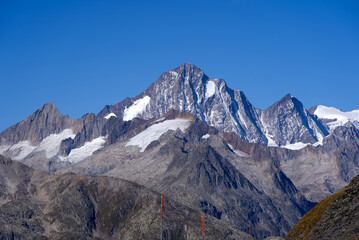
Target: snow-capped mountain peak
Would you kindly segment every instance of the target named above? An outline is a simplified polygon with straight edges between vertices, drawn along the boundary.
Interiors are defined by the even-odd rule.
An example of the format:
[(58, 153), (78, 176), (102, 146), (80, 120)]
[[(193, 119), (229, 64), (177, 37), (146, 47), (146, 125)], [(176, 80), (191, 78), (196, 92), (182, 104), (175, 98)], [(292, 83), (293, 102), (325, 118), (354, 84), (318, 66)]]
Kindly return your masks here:
[(330, 132), (332, 132), (335, 128), (339, 126), (343, 126), (348, 123), (351, 123), (358, 128), (359, 124), (359, 110), (356, 110), (345, 112), (339, 109), (332, 107), (328, 107), (321, 105), (319, 105), (314, 108), (313, 114), (323, 121), (325, 121), (327, 126), (328, 126)]

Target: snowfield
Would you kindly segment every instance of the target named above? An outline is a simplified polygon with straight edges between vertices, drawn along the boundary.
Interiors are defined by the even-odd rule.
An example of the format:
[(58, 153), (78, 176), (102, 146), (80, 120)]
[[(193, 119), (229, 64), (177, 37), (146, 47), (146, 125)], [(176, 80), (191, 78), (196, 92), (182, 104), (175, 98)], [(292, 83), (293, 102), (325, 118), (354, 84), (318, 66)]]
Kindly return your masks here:
[(71, 150), (70, 154), (66, 157), (59, 156), (59, 160), (62, 161), (67, 161), (73, 163), (77, 163), (90, 156), (96, 151), (102, 148), (104, 143), (106, 142), (106, 137), (101, 136), (95, 139), (94, 139), (90, 142), (86, 142), (82, 147), (74, 149)]
[(151, 99), (149, 96), (146, 96), (141, 99), (136, 100), (130, 107), (126, 108), (125, 107), (123, 119), (125, 121), (129, 121), (136, 117), (136, 116), (144, 111), (149, 103)]
[(314, 114), (315, 115), (319, 118), (324, 119), (331, 119), (335, 121), (327, 123), (329, 127), (330, 131), (333, 131), (336, 127), (345, 125), (348, 121), (349, 122), (359, 121), (359, 110), (355, 110), (348, 112), (344, 112), (336, 108), (332, 107), (328, 107), (321, 105), (319, 105), (315, 111)]
[(26, 141), (21, 141), (11, 146), (0, 146), (0, 155), (7, 151), (17, 151), (16, 155), (11, 158), (17, 160), (22, 160), (30, 154), (34, 152), (40, 152), (44, 151), (47, 158), (51, 158), (57, 155), (62, 140), (69, 138), (74, 138), (75, 136), (71, 129), (64, 129), (61, 133), (57, 134), (52, 134), (43, 139), (39, 145), (32, 145), (31, 141), (25, 140)]
[(71, 129), (66, 129), (61, 132), (62, 133), (56, 134), (52, 134), (47, 137), (44, 139), (42, 141), (39, 146), (35, 149), (36, 152), (45, 151), (46, 157), (46, 158), (50, 158), (54, 157), (58, 153), (60, 145), (63, 139), (72, 138), (72, 140), (75, 136), (72, 131)]
[(126, 145), (127, 146), (138, 146), (141, 148), (140, 152), (144, 152), (144, 151), (149, 144), (154, 141), (159, 139), (163, 134), (170, 130), (175, 130), (179, 128), (183, 133), (191, 124), (191, 120), (185, 119), (175, 119), (173, 120), (167, 120), (163, 122), (155, 124), (151, 126), (132, 138), (130, 140)]
[(298, 143), (289, 144), (288, 142), (285, 146), (281, 146), (281, 148), (284, 148), (292, 150), (299, 150), (307, 146), (308, 144), (300, 142), (296, 142)]

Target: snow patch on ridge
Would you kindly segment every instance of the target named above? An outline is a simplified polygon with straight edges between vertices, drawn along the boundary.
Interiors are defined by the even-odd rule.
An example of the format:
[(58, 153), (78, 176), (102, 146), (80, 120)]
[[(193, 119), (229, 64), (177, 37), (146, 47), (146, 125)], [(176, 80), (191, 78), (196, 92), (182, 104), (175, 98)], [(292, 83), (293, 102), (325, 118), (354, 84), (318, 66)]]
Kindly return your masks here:
[(314, 112), (314, 116), (315, 114), (318, 118), (325, 119), (333, 119), (334, 121), (327, 123), (328, 127), (329, 127), (330, 131), (333, 131), (336, 127), (345, 125), (348, 121), (349, 122), (359, 121), (359, 110), (355, 110), (348, 112), (344, 112), (336, 108), (332, 107), (328, 107), (321, 105), (320, 104)]
[(185, 119), (176, 119), (172, 120), (167, 120), (163, 122), (155, 124), (151, 126), (135, 136), (131, 138), (129, 142), (125, 145), (128, 146), (138, 146), (141, 148), (140, 152), (144, 152), (144, 151), (149, 144), (154, 141), (159, 139), (163, 134), (170, 130), (175, 130), (179, 128), (182, 132), (186, 130), (190, 125), (191, 124), (191, 120)]
[(77, 163), (90, 156), (96, 151), (102, 148), (104, 143), (105, 143), (107, 137), (101, 136), (89, 142), (86, 142), (82, 147), (74, 149), (71, 150), (70, 154), (66, 157), (59, 156), (59, 160), (62, 161), (67, 161), (73, 163)]
[(206, 92), (205, 97), (208, 98), (212, 97), (215, 93), (215, 90), (216, 86), (214, 82), (212, 81), (208, 81), (206, 85)]
[(235, 150), (233, 146), (231, 144), (227, 143), (227, 144), (236, 155), (242, 157), (247, 157), (249, 156), (245, 153), (241, 151), (237, 150)]
[(136, 117), (136, 116), (144, 111), (149, 103), (151, 99), (149, 96), (146, 96), (141, 99), (136, 100), (130, 107), (126, 108), (125, 107), (123, 119), (125, 121), (129, 121)]
[(202, 139), (206, 139), (210, 137), (210, 135), (208, 134), (206, 134), (202, 136)]
[(108, 119), (112, 117), (116, 117), (117, 119), (117, 115), (113, 113), (110, 113), (103, 118)]

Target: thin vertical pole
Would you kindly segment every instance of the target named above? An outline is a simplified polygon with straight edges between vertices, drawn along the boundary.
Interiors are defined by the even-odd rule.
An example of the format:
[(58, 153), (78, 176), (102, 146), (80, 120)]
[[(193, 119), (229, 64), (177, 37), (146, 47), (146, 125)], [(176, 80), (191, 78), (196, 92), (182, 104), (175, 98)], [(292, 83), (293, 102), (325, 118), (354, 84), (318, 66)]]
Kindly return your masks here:
[(202, 227), (202, 234), (203, 240), (204, 240), (204, 220), (203, 215), (201, 215)]
[(251, 237), (251, 228), (249, 228), (249, 234)]
[(162, 237), (163, 231), (162, 227), (163, 215), (163, 194), (161, 194), (161, 235), (160, 233), (161, 237), (161, 240), (163, 239), (163, 235)]
[(267, 234), (267, 240), (268, 240), (268, 232)]

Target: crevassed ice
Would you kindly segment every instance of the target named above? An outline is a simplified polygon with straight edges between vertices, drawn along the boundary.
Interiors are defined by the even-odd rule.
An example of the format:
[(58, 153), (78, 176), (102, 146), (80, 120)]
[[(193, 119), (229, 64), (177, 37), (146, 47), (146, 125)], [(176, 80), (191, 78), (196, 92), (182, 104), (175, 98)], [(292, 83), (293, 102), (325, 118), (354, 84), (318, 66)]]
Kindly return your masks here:
[(179, 128), (181, 131), (185, 131), (190, 125), (191, 124), (191, 120), (185, 119), (175, 119), (173, 120), (167, 120), (163, 122), (155, 124), (151, 126), (132, 138), (130, 140), (126, 145), (127, 146), (138, 146), (141, 148), (140, 152), (144, 152), (144, 151), (149, 144), (154, 141), (159, 139), (163, 134), (170, 130), (175, 130)]
[(103, 118), (108, 119), (112, 117), (112, 116), (117, 118), (117, 115), (113, 113), (110, 113)]
[(66, 139), (68, 138), (72, 138), (72, 140), (75, 136), (75, 135), (71, 129), (66, 129), (61, 132), (62, 133), (56, 134), (52, 134), (45, 138), (35, 150), (36, 152), (45, 151), (46, 156), (47, 158), (51, 158), (57, 154), (59, 150), (61, 142)]
[(96, 151), (102, 148), (104, 143), (105, 143), (107, 137), (101, 136), (89, 142), (86, 142), (82, 147), (74, 149), (71, 150), (70, 154), (66, 157), (59, 156), (59, 160), (62, 161), (67, 161), (73, 163), (77, 163), (90, 156)]
[(62, 133), (56, 134), (52, 134), (43, 139), (39, 145), (32, 145), (31, 141), (25, 140), (26, 141), (21, 141), (11, 146), (1, 146), (0, 149), (0, 153), (2, 153), (6, 151), (11, 151), (13, 152), (18, 151), (17, 155), (12, 157), (12, 159), (17, 160), (21, 160), (27, 157), (30, 153), (34, 152), (38, 152), (45, 151), (46, 158), (50, 158), (54, 156), (58, 153), (60, 145), (62, 140), (69, 138), (74, 138), (75, 136), (72, 131), (71, 129), (66, 129), (61, 132)]
[(144, 111), (149, 103), (151, 98), (148, 96), (146, 96), (141, 99), (136, 100), (130, 107), (126, 108), (125, 107), (123, 119), (125, 121), (129, 121), (136, 117), (136, 116)]
[(216, 86), (214, 82), (212, 81), (208, 81), (206, 85), (206, 92), (205, 97), (208, 98), (214, 95), (215, 94), (215, 90)]
[(21, 141), (16, 144), (13, 145), (7, 150), (12, 151), (16, 151), (14, 150), (20, 149), (18, 154), (16, 156), (12, 157), (12, 159), (17, 160), (21, 160), (23, 159), (36, 149), (37, 146), (35, 146), (31, 145), (31, 142), (27, 140), (23, 141)]

